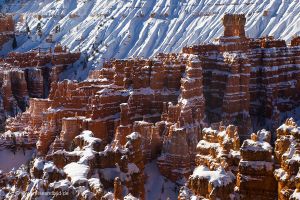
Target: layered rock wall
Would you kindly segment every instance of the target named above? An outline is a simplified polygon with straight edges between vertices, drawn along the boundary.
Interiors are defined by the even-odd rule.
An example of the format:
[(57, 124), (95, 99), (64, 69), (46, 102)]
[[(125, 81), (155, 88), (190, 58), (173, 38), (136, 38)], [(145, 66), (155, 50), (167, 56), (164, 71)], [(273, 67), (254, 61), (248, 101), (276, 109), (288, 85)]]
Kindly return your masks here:
[[(204, 79), (203, 83), (206, 106), (206, 112), (209, 122), (215, 122), (222, 121), (227, 124), (232, 123), (238, 125), (241, 132), (242, 140), (248, 137), (252, 127), (260, 127), (266, 124), (268, 120), (276, 117), (277, 111), (284, 112), (292, 110), (299, 105), (299, 75), (300, 71), (299, 62), (299, 54), (298, 37), (294, 38), (290, 46), (287, 46), (285, 41), (281, 40), (277, 40), (272, 37), (268, 37), (257, 39), (249, 39), (245, 37), (244, 30), (244, 15), (225, 15), (223, 22), (225, 29), (224, 36), (220, 38), (215, 44), (201, 45), (184, 48), (182, 52), (198, 55), (203, 65), (203, 75)], [(250, 117), (255, 120), (251, 123)]]
[[(268, 48), (253, 48), (251, 56), (252, 63), (251, 72), (251, 76), (249, 88), (250, 92), (250, 111), (251, 115), (261, 116), (261, 118), (270, 118), (274, 114), (275, 106), (282, 112), (292, 110), (295, 106), (299, 105), (299, 99), (300, 81), (299, 83), (300, 70), (299, 66), (300, 60), (299, 61), (300, 50), (299, 46), (285, 47), (287, 46), (277, 47), (269, 44)], [(268, 40), (266, 37), (262, 40)]]
[[(25, 111), (29, 104), (29, 98), (47, 98), (50, 88), (51, 81), (58, 81), (58, 75), (69, 65), (79, 59), (81, 53), (71, 53), (66, 51), (62, 52), (52, 52), (50, 48), (50, 52), (40, 51), (42, 50), (22, 53), (11, 52), (6, 58), (2, 58), (0, 62), (1, 73), (0, 74), (0, 83), (2, 100), (0, 103), (2, 104), (4, 111), (1, 118), (1, 124), (3, 124), (6, 118), (15, 116), (19, 113)], [(57, 65), (50, 67), (54, 61)], [(1, 130), (5, 127), (1, 126)], [(60, 64), (60, 60), (62, 60)]]

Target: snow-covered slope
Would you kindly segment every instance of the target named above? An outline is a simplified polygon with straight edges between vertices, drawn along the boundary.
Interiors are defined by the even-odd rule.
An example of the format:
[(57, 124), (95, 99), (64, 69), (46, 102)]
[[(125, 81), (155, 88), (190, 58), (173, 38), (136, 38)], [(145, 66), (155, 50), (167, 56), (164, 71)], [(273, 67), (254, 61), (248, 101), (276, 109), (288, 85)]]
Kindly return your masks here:
[(0, 171), (7, 172), (8, 172), (14, 168), (15, 169), (19, 168), (22, 164), (24, 164), (28, 162), (32, 159), (34, 152), (34, 150), (17, 150), (14, 152), (10, 150), (6, 149), (0, 149), (0, 156), (1, 160), (0, 165)]
[[(26, 21), (31, 31), (30, 39), (19, 36), (18, 41), (20, 45), (17, 51), (25, 51), (39, 46), (43, 47), (54, 46), (44, 41), (49, 34), (53, 34), (53, 40), (67, 46), (74, 51), (79, 49), (89, 54), (89, 67), (100, 67), (104, 61), (111, 58), (144, 57), (150, 57), (159, 52), (179, 52), (183, 46), (209, 41), (221, 35), (223, 31), (221, 19), (225, 13), (245, 13), (247, 18), (246, 30), (249, 37), (258, 37), (266, 35), (273, 35), (277, 38), (289, 40), (300, 31), (300, 4), (298, 0), (76, 0), (25, 0), (17, 1), (12, 0), (2, 5), (2, 12), (14, 13), (17, 21), (23, 18), (23, 22), (18, 22), (17, 31), (26, 32)], [(40, 39), (36, 32), (36, 26), (41, 21), (43, 35)], [(58, 24), (61, 30), (55, 34), (55, 30)], [(39, 21), (37, 15), (43, 16)]]

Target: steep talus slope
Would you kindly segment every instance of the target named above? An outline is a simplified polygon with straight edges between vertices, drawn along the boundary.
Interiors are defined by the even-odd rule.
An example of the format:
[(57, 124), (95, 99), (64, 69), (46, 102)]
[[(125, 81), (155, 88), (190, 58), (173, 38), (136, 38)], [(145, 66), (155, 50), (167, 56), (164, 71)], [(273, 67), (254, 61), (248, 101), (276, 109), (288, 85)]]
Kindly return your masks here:
[[(47, 47), (55, 45), (45, 41), (49, 34), (53, 34), (53, 41), (66, 45), (72, 50), (80, 50), (88, 53), (89, 68), (83, 69), (78, 69), (86, 72), (92, 67), (101, 67), (103, 62), (111, 58), (144, 57), (150, 57), (160, 52), (178, 52), (185, 46), (209, 41), (220, 36), (223, 31), (222, 25), (219, 21), (225, 13), (245, 13), (247, 18), (246, 31), (248, 36), (254, 38), (267, 35), (272, 35), (288, 40), (300, 31), (299, 17), (300, 6), (297, 0), (266, 0), (262, 1), (246, 0), (174, 0), (103, 0), (99, 1), (93, 0), (57, 0), (23, 1), (17, 3), (13, 0), (8, 3), (2, 3), (2, 11), (14, 14), (18, 22), (22, 14), (24, 21), (17, 24), (17, 31), (26, 32), (26, 21), (31, 32), (29, 40), (24, 35), (17, 38), (20, 45), (18, 51), (26, 51), (36, 47)], [(43, 37), (37, 36), (36, 26), (41, 22)], [(72, 78), (84, 78), (88, 73), (75, 73)], [(56, 25), (60, 25), (60, 32), (55, 33)], [(43, 16), (39, 21), (37, 15)]]

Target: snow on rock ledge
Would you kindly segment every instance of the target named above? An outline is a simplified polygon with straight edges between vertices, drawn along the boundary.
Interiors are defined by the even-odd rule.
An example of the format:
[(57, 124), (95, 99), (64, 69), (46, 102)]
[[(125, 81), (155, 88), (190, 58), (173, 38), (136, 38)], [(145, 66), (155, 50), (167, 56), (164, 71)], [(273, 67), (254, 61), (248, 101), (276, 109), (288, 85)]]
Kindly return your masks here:
[(82, 164), (80, 164), (73, 162), (64, 167), (64, 171), (71, 180), (72, 184), (82, 184), (87, 182), (87, 177), (90, 170), (89, 166)]

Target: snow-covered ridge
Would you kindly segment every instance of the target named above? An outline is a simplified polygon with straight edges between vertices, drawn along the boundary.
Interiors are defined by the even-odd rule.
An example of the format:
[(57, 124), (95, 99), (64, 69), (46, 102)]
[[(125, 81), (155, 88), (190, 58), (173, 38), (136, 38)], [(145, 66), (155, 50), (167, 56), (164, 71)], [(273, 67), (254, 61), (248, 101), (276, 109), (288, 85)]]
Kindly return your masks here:
[[(245, 13), (247, 19), (246, 32), (249, 37), (258, 37), (268, 35), (273, 35), (277, 38), (289, 40), (300, 31), (300, 5), (298, 0), (287, 0), (283, 1), (273, 0), (263, 0), (259, 1), (251, 0), (137, 0), (40, 0), (24, 0), (18, 1), (10, 0), (9, 3), (2, 3), (2, 12), (13, 13), (17, 22), (16, 31), (26, 32), (26, 22), (31, 32), (31, 39), (24, 37), (18, 39), (19, 44), (23, 44), (16, 50), (21, 51), (27, 51), (33, 48), (53, 46), (55, 44), (45, 42), (49, 38), (49, 34), (53, 34), (53, 41), (67, 46), (74, 51), (79, 49), (89, 54), (89, 67), (100, 67), (104, 61), (111, 58), (150, 57), (160, 52), (179, 52), (185, 46), (207, 42), (222, 35), (223, 31), (221, 20), (225, 13)], [(40, 39), (37, 33), (37, 26), (40, 22), (43, 35)], [(56, 32), (58, 24), (61, 30)]]

